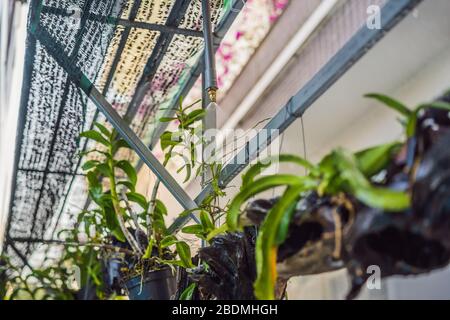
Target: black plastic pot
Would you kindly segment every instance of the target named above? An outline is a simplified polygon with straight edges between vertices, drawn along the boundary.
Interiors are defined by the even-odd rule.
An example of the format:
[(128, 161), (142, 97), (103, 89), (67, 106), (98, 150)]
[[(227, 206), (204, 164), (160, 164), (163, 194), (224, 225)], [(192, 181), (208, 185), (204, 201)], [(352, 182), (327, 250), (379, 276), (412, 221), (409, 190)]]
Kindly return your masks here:
[(128, 291), (128, 296), (130, 300), (170, 300), (174, 295), (176, 291), (176, 279), (170, 268), (150, 272), (145, 275), (144, 279), (139, 275), (128, 280), (125, 284)]

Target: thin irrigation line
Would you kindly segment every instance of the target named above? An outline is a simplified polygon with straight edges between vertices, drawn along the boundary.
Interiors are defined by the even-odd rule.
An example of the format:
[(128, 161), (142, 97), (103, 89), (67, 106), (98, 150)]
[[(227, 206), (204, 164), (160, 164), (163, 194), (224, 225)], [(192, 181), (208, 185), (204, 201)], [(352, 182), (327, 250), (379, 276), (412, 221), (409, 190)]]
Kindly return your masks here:
[[(302, 142), (303, 140), (303, 156), (305, 160), (308, 160), (307, 153), (306, 138), (305, 134), (305, 130), (303, 118), (303, 114), (300, 118), (301, 122)], [(308, 174), (308, 170), (305, 166), (304, 168), (305, 172), (305, 176), (306, 175)]]
[[(278, 154), (281, 154), (282, 152), (284, 141), (285, 133), (284, 131), (281, 135), (280, 140), (280, 142)], [(275, 188), (273, 188), (272, 191), (272, 198), (276, 197), (275, 196)]]

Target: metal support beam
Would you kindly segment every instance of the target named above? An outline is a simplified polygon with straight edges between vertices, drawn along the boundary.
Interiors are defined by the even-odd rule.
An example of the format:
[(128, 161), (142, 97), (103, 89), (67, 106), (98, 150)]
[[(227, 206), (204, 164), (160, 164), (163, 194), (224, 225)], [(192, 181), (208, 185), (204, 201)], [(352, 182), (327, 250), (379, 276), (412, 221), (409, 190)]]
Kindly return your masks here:
[[(128, 20), (120, 18), (110, 17), (94, 14), (90, 14), (88, 20), (95, 21), (99, 21), (114, 25), (120, 25), (125, 27), (157, 31), (164, 33), (181, 34), (186, 36), (199, 37), (203, 37), (202, 32), (195, 30), (179, 28), (172, 26), (165, 25), (145, 22), (141, 21), (136, 21), (133, 19)], [(73, 13), (67, 10), (48, 6), (43, 6), (42, 13), (47, 14), (51, 14), (70, 17)]]
[(117, 19), (115, 23), (122, 26), (150, 30), (154, 31), (158, 31), (162, 33), (180, 34), (182, 35), (201, 38), (203, 36), (202, 32), (194, 30), (187, 29), (170, 26), (158, 24), (142, 22), (138, 21), (131, 21), (123, 19)]
[(115, 110), (105, 98), (95, 87), (91, 87), (90, 91), (86, 92), (89, 97), (106, 117), (121, 136), (132, 148), (139, 156), (144, 163), (150, 168), (182, 206), (187, 210), (195, 209), (197, 205), (158, 160), (144, 143), (139, 138)]
[(14, 242), (10, 239), (8, 235), (6, 235), (6, 246), (9, 246), (16, 254), (19, 258), (24, 264), (26, 266), (32, 271), (34, 270), (32, 266), (28, 263), (27, 259), (17, 248), (14, 244)]
[[(372, 48), (412, 10), (423, 0), (389, 0), (382, 9), (382, 28), (371, 30), (365, 26), (360, 29), (334, 57), (293, 97), (281, 109), (264, 128), (267, 131), (263, 134), (259, 134), (249, 141), (221, 172), (220, 183), (220, 188), (225, 188), (231, 180), (247, 167), (248, 164), (258, 156), (261, 151), (269, 145), (276, 136), (273, 130), (277, 129), (279, 134), (284, 132), (295, 120), (303, 115), (305, 111), (358, 61)], [(179, 217), (169, 228), (169, 232), (175, 232), (180, 229), (189, 221), (190, 217)], [(211, 193), (212, 189), (208, 184), (199, 194), (194, 201), (199, 204)], [(240, 163), (241, 159), (245, 159), (244, 163)]]
[[(212, 32), (213, 32), (211, 22), (211, 14), (210, 12), (211, 8), (209, 0), (202, 0), (203, 29), (204, 41), (204, 52), (203, 56), (204, 62), (204, 67), (202, 75), (202, 108), (206, 111), (206, 115), (203, 120), (202, 127), (203, 144), (202, 153), (202, 162), (205, 162), (207, 155), (205, 152), (206, 147), (215, 140), (213, 136), (207, 138), (205, 134), (208, 130), (217, 128), (215, 101), (216, 103), (217, 81), (215, 55)], [(213, 176), (204, 166), (202, 174), (202, 186)]]

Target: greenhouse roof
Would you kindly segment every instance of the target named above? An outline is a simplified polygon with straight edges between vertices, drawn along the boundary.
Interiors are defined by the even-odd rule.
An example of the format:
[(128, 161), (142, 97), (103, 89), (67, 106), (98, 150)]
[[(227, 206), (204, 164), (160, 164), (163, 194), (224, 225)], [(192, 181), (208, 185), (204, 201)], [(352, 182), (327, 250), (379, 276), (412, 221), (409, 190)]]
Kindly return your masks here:
[[(25, 263), (35, 248), (34, 239), (52, 238), (58, 230), (65, 199), (80, 186), (77, 181), (84, 178), (79, 168), (81, 159), (77, 155), (78, 151), (85, 149), (87, 141), (78, 138), (80, 133), (92, 127), (94, 121), (105, 121), (88, 98), (85, 88), (90, 85), (100, 92), (142, 141), (148, 145), (160, 131), (157, 120), (160, 115), (170, 111), (181, 96), (185, 96), (202, 71), (203, 30), (201, 1), (183, 0), (134, 0), (33, 0), (30, 5), (24, 77), (16, 153), (15, 174), (7, 232), (7, 252), (19, 264)], [(214, 29), (214, 43), (216, 47), (242, 6), (244, 1), (211, 0), (211, 19)]]

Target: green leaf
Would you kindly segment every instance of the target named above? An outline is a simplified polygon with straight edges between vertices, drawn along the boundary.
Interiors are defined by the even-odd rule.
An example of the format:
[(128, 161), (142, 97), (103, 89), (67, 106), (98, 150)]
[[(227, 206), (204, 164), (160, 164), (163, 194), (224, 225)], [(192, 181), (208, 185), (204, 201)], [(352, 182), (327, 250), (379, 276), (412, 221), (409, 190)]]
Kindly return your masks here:
[(415, 135), (415, 133), (417, 125), (417, 121), (419, 113), (422, 110), (430, 108), (438, 109), (450, 112), (450, 104), (442, 101), (438, 101), (430, 103), (421, 105), (420, 105), (411, 116), (408, 120), (407, 123), (407, 130), (406, 128), (408, 138), (409, 138)]
[(333, 152), (342, 178), (350, 188), (350, 193), (354, 194), (356, 198), (365, 204), (371, 207), (378, 208), (388, 211), (402, 211), (410, 207), (410, 197), (405, 193), (387, 189), (388, 188), (381, 188), (373, 187), (362, 173), (357, 167), (356, 160), (351, 154), (342, 149), (338, 149)]
[(289, 186), (280, 199), (268, 213), (259, 231), (255, 250), (257, 273), (257, 278), (254, 284), (255, 295), (258, 299), (265, 300), (274, 300), (274, 289), (277, 277), (276, 263), (277, 257), (277, 244), (276, 239), (283, 216), (292, 204), (298, 200), (300, 193), (305, 191), (305, 185), (299, 182)]
[(191, 108), (195, 106), (203, 100), (201, 99), (199, 99), (197, 100), (191, 104), (186, 107), (183, 108), (184, 111), (186, 111)]
[(186, 120), (183, 124), (184, 127), (186, 127), (193, 123), (197, 121), (202, 120), (206, 113), (206, 110), (202, 109), (196, 109), (198, 110), (194, 110), (187, 115)]
[(377, 208), (385, 210), (389, 212), (399, 212), (403, 211), (407, 209), (411, 206), (411, 200), (409, 195), (404, 192), (396, 191), (385, 188), (367, 187), (369, 188), (358, 188), (354, 190), (355, 197), (363, 203), (370, 207)]
[(188, 163), (187, 162), (185, 167), (186, 169), (186, 175), (184, 180), (183, 183), (185, 183), (190, 180), (192, 168), (191, 164)]
[(101, 185), (97, 185), (95, 186), (90, 186), (89, 189), (89, 195), (92, 200), (97, 204), (100, 206), (102, 206), (103, 196), (104, 195), (103, 192), (102, 187)]
[(169, 131), (167, 131), (162, 134), (160, 140), (161, 138), (160, 145), (161, 143), (161, 148), (163, 151), (169, 147), (170, 146), (174, 146), (178, 145), (181, 141), (181, 137), (177, 137), (177, 135)]
[(148, 203), (145, 197), (142, 195), (138, 193), (134, 192), (128, 192), (127, 194), (126, 192), (127, 199), (132, 202), (134, 202), (138, 204), (145, 210), (149, 209), (148, 208)]
[(176, 243), (176, 249), (179, 256), (185, 268), (192, 268), (195, 266), (192, 264), (191, 257), (191, 253), (190, 248), (188, 244), (182, 241), (180, 241)]
[(227, 224), (223, 224), (223, 225), (213, 230), (207, 235), (206, 240), (209, 241), (211, 240), (218, 235), (224, 233), (228, 231), (229, 229)]
[(179, 173), (187, 166), (185, 165), (181, 166), (180, 168), (178, 168), (176, 172)]
[(145, 259), (150, 259), (151, 257), (152, 252), (153, 250), (154, 242), (154, 238), (151, 238), (148, 244), (144, 254), (142, 258)]
[(131, 183), (135, 186), (137, 182), (137, 174), (135, 168), (131, 165), (129, 161), (123, 160), (116, 162), (115, 166), (123, 170), (126, 174)]
[(402, 145), (403, 144), (395, 142), (393, 143), (385, 144), (364, 150), (357, 153), (355, 155), (359, 168), (363, 174), (367, 177), (371, 177), (378, 173), (382, 170), (386, 168), (391, 161), (394, 156), (398, 152)]
[(180, 260), (169, 260), (159, 259), (158, 261), (165, 264), (169, 265), (173, 265), (178, 266), (183, 268), (187, 268), (184, 262)]
[(84, 171), (87, 171), (93, 168), (99, 164), (100, 162), (96, 160), (88, 160), (90, 161), (86, 161), (82, 166), (82, 170)]
[(179, 300), (192, 300), (193, 294), (197, 286), (196, 283), (192, 283), (184, 290), (180, 296)]
[(135, 192), (135, 186), (129, 181), (120, 181), (116, 183), (118, 184), (116, 185), (122, 185), (129, 189), (131, 192)]
[(101, 186), (101, 184), (99, 180), (98, 173), (99, 172), (93, 171), (89, 171), (86, 176), (88, 181), (89, 187)]
[(192, 167), (194, 167), (196, 162), (196, 150), (194, 142), (191, 142), (190, 145), (190, 149), (191, 163)]
[(304, 185), (306, 189), (312, 189), (316, 187), (317, 183), (315, 180), (308, 177), (301, 177), (294, 175), (279, 174), (260, 178), (240, 191), (235, 197), (230, 204), (228, 211), (226, 220), (230, 231), (239, 230), (239, 221), (240, 207), (245, 201), (259, 193), (280, 186), (286, 186), (302, 184)]
[(164, 216), (167, 215), (167, 209), (163, 203), (163, 202), (157, 199), (155, 201), (155, 206), (152, 217), (153, 223), (153, 228), (163, 235), (167, 235), (167, 229), (165, 223)]
[(179, 217), (186, 217), (193, 213), (194, 212), (202, 210), (199, 208), (195, 208), (193, 209), (185, 210), (179, 214)]
[(112, 134), (113, 133), (109, 130), (103, 125), (98, 122), (94, 122), (94, 124), (107, 139), (110, 139)]
[(370, 183), (367, 179), (358, 168), (356, 159), (352, 154), (341, 148), (337, 148), (339, 149), (334, 150), (332, 154), (336, 165), (339, 171), (339, 175), (354, 189), (359, 188), (365, 188), (370, 187)]
[(433, 102), (426, 105), (420, 106), (419, 109), (424, 108), (431, 108), (438, 109), (450, 112), (450, 103), (445, 102), (441, 101), (435, 101), (437, 102)]
[(110, 147), (110, 142), (102, 136), (102, 134), (97, 131), (93, 130), (89, 130), (89, 131), (82, 132), (80, 135), (80, 137), (84, 137), (95, 141), (102, 144), (107, 147)]
[(106, 177), (109, 177), (111, 173), (111, 171), (109, 165), (105, 163), (101, 163), (96, 166), (96, 171), (97, 171), (102, 175)]
[(170, 122), (175, 120), (178, 118), (172, 117), (161, 117), (159, 120), (159, 122), (164, 122), (162, 123), (166, 122)]
[(418, 115), (415, 113), (410, 117), (409, 117), (406, 123), (406, 133), (408, 138), (410, 138), (414, 136), (416, 131)]
[(204, 233), (204, 229), (202, 225), (196, 224), (198, 225), (193, 225), (187, 226), (183, 228), (182, 228), (181, 232), (188, 234), (201, 235)]
[(317, 169), (313, 165), (306, 160), (300, 157), (293, 155), (285, 155), (281, 154), (283, 155), (278, 155), (267, 158), (263, 161), (259, 162), (251, 167), (242, 177), (242, 183), (241, 190), (253, 182), (254, 178), (258, 175), (265, 169), (271, 166), (275, 162), (283, 162), (294, 163), (307, 169), (311, 171), (315, 171)]
[(406, 117), (409, 118), (413, 113), (410, 109), (403, 104), (396, 100), (392, 98), (385, 95), (374, 93), (370, 94), (365, 95), (365, 97), (377, 100), (382, 103)]
[(214, 229), (215, 227), (210, 217), (209, 213), (204, 210), (203, 209), (200, 213), (200, 220), (203, 227), (204, 231), (208, 233)]
[(286, 211), (283, 215), (282, 219), (281, 219), (277, 234), (276, 243), (277, 245), (281, 245), (286, 240), (288, 233), (290, 224), (293, 216), (296, 211), (297, 203), (297, 201), (294, 201)]
[(168, 213), (167, 209), (163, 202), (161, 200), (157, 199), (155, 201), (155, 212), (162, 217), (162, 216), (166, 216)]
[(119, 139), (113, 143), (112, 153), (114, 154), (121, 148), (132, 149), (127, 142), (123, 139)]
[(161, 248), (165, 248), (170, 246), (174, 244), (178, 241), (176, 237), (173, 235), (169, 235), (167, 236), (161, 240), (160, 244)]
[(126, 242), (126, 239), (119, 225), (119, 223), (117, 219), (117, 216), (115, 211), (111, 200), (104, 200), (103, 203), (104, 203), (103, 208), (103, 212), (106, 222), (106, 224), (108, 228), (117, 239), (122, 242)]

